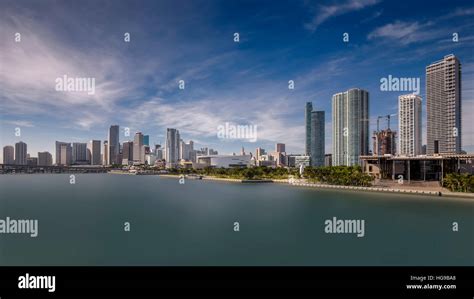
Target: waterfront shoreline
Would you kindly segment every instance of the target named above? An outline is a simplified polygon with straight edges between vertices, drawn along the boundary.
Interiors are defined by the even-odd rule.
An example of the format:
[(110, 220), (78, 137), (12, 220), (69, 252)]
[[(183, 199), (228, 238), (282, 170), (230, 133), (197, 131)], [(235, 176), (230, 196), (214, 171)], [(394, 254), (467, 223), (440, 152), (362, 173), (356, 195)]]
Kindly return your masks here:
[[(448, 192), (444, 192), (432, 190), (402, 189), (391, 188), (371, 187), (348, 186), (336, 185), (321, 184), (302, 182), (291, 182), (287, 179), (274, 179), (272, 180), (262, 180), (261, 182), (255, 179), (255, 183), (269, 183), (269, 181), (274, 183), (285, 184), (292, 186), (313, 188), (322, 189), (328, 189), (358, 192), (356, 191), (369, 192), (374, 192), (396, 194), (416, 195), (427, 196), (436, 196), (440, 198), (454, 198), (471, 202), (474, 202), (474, 194), (466, 193)], [(238, 183), (246, 183), (245, 180), (240, 179), (222, 178), (203, 176), (202, 180)], [(177, 178), (182, 174), (160, 174), (159, 176), (170, 178)]]
[[(357, 192), (372, 192), (410, 195), (433, 196), (441, 198), (448, 198), (474, 202), (474, 193), (453, 192), (445, 191), (439, 191), (414, 187), (415, 188), (395, 188), (379, 187), (375, 186), (371, 187), (347, 186), (310, 183), (303, 181), (297, 182), (299, 181), (292, 182), (288, 179), (275, 179), (253, 180), (249, 180), (226, 178), (222, 178), (207, 176), (202, 176), (201, 180), (246, 184), (273, 183), (286, 184), (292, 186), (312, 188), (323, 189), (327, 189)], [(154, 175), (166, 178), (178, 178), (183, 174), (165, 174), (151, 173), (145, 175)], [(105, 174), (136, 175), (136, 173), (116, 172), (109, 172)], [(28, 175), (28, 173), (19, 173), (15, 175)], [(43, 173), (52, 175), (61, 173)], [(101, 173), (92, 173), (96, 175)], [(74, 173), (78, 175), (82, 173)]]

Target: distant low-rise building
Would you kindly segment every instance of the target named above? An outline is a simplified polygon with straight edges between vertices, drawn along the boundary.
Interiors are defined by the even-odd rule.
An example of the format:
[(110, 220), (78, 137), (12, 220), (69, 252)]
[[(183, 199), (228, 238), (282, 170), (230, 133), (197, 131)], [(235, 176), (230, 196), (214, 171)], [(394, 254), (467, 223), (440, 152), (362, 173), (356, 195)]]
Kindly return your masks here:
[(277, 162), (273, 160), (260, 160), (256, 161), (256, 166), (262, 166), (274, 168), (277, 166)]
[(288, 155), (287, 158), (288, 163), (288, 167), (298, 167), (301, 165), (306, 166), (304, 167), (310, 166), (310, 156), (308, 155)]
[(151, 154), (146, 154), (145, 157), (145, 164), (152, 166), (154, 166), (155, 165), (156, 157), (154, 154), (150, 153)]
[(27, 160), (27, 166), (38, 166), (38, 158), (36, 157), (28, 157)]
[(207, 167), (223, 168), (242, 167), (249, 167), (250, 163), (251, 155), (210, 155), (206, 156), (199, 156), (196, 163), (204, 165)]
[(47, 152), (38, 152), (38, 166), (52, 166), (52, 157), (51, 153)]

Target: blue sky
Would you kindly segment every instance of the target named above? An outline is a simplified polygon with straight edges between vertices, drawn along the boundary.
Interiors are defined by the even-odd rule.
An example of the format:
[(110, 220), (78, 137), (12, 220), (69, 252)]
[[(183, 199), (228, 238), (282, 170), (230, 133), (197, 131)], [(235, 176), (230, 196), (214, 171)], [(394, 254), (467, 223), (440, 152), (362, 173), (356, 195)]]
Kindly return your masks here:
[[(470, 1), (436, 1), (432, 3), (371, 0), (313, 1), (111, 1), (2, 1), (0, 5), (0, 135), (2, 147), (22, 140), (28, 144), (28, 152), (35, 157), (38, 151), (49, 151), (54, 154), (54, 141), (86, 142), (91, 139), (106, 140), (109, 125), (115, 124), (150, 135), (150, 144), (163, 143), (166, 127), (178, 128), (183, 139), (195, 141), (196, 147), (207, 146), (225, 153), (239, 152), (241, 145), (253, 152), (260, 146), (272, 151), (276, 142), (286, 143), (288, 152), (304, 152), (304, 103), (312, 100), (314, 108), (326, 111), (326, 152), (331, 153), (331, 95), (355, 87), (366, 89), (370, 94), (371, 130), (375, 128), (377, 115), (396, 114), (398, 95), (408, 92), (380, 92), (380, 79), (389, 76), (421, 78), (421, 94), (424, 100), (425, 66), (453, 52), (461, 61), (463, 72), (463, 149), (474, 152), (474, 128), (471, 116), (474, 112), (474, 4)], [(258, 140), (254, 143), (238, 140), (230, 141), (217, 138), (217, 127), (225, 122), (258, 125)], [(66, 74), (71, 77), (94, 77), (96, 81), (96, 94), (55, 91), (55, 79)], [(295, 90), (288, 90), (288, 80), (295, 80)], [(131, 34), (130, 44), (123, 41), (125, 31)], [(185, 80), (185, 90), (178, 89), (178, 80)], [(240, 33), (240, 43), (234, 43), (234, 32)], [(460, 36), (457, 44), (451, 40), (454, 32)], [(21, 43), (14, 40), (16, 32), (21, 33)], [(16, 127), (21, 128), (21, 137), (14, 136)], [(349, 42), (343, 43), (343, 35), (348, 32)], [(396, 129), (398, 124), (395, 116), (391, 126)], [(121, 134), (120, 142), (129, 140)]]

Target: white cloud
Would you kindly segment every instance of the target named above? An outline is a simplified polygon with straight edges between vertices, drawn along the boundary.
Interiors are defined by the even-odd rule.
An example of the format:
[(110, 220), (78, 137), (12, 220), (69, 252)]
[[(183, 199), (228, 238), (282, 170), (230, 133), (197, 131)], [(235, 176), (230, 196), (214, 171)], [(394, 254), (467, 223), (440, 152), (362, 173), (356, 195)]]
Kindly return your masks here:
[(14, 126), (23, 127), (33, 127), (36, 126), (32, 123), (34, 122), (29, 121), (13, 120), (14, 121), (8, 120), (4, 120), (3, 122), (7, 124), (16, 125)]
[(435, 24), (431, 22), (422, 23), (416, 22), (408, 22), (396, 21), (377, 28), (367, 35), (368, 40), (382, 39), (383, 40), (391, 40), (399, 44), (405, 45), (416, 42), (422, 42), (435, 39), (445, 34), (445, 30), (433, 29), (431, 27)]
[[(67, 47), (61, 42), (49, 31), (43, 28), (33, 20), (23, 16), (21, 20), (13, 15), (0, 20), (0, 26), (10, 39), (4, 39), (1, 43), (2, 52), (1, 57), (2, 72), (0, 72), (0, 88), (3, 92), (0, 106), (2, 110), (14, 114), (35, 115), (47, 118), (68, 120), (81, 126), (87, 128), (100, 123), (106, 115), (114, 113), (117, 101), (126, 95), (133, 96), (136, 86), (127, 74), (128, 66), (113, 49), (106, 49), (102, 52), (93, 50), (84, 52), (72, 47)], [(71, 77), (84, 77), (95, 78), (95, 95), (89, 95), (85, 92), (63, 92), (55, 90), (55, 79), (64, 75)], [(21, 35), (21, 42), (14, 42), (14, 35), (18, 31)]]
[(331, 5), (321, 5), (316, 8), (316, 12), (312, 18), (310, 22), (305, 24), (305, 28), (311, 31), (315, 31), (320, 25), (329, 19), (333, 17), (339, 16), (353, 11), (358, 11), (370, 6), (372, 6), (380, 2), (380, 0), (350, 0), (342, 3)]

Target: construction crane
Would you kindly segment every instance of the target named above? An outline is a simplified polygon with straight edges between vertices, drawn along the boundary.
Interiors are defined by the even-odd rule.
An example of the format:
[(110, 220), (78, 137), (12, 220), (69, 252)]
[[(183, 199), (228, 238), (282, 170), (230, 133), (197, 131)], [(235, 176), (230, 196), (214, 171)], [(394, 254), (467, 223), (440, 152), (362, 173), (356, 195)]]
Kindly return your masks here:
[(390, 120), (391, 116), (395, 116), (397, 114), (390, 114), (392, 115), (378, 116), (377, 121), (377, 132), (379, 132), (379, 123), (380, 119), (384, 118), (387, 119), (387, 125), (389, 130), (390, 128)]

